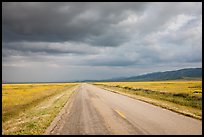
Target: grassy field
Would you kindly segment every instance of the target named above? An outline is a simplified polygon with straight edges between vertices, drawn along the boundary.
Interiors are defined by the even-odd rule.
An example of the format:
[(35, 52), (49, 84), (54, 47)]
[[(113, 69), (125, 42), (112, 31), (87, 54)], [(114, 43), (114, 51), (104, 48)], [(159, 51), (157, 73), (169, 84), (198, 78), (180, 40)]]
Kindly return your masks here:
[(165, 81), (143, 82), (102, 82), (94, 83), (94, 84), (111, 91), (127, 95), (134, 98), (150, 103), (178, 112), (182, 114), (194, 117), (200, 119), (202, 119), (202, 81), (200, 80), (187, 80), (189, 81), (184, 80), (186, 81)]
[(77, 83), (53, 83), (51, 84), (2, 84), (2, 134), (43, 134), (43, 133), (63, 106), (64, 106), (68, 99), (70, 97), (77, 86)]

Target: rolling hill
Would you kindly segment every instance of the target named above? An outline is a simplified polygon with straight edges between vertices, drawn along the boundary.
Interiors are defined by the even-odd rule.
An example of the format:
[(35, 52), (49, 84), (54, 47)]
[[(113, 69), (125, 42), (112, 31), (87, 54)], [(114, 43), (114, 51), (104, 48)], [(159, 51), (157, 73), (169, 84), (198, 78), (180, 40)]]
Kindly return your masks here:
[(101, 81), (154, 81), (165, 80), (169, 80), (186, 79), (195, 79), (197, 78), (202, 79), (202, 68), (187, 68), (183, 69), (171, 71), (159, 72), (150, 73), (142, 75), (135, 76), (123, 78), (115, 78), (103, 80), (85, 80), (82, 82), (86, 82)]

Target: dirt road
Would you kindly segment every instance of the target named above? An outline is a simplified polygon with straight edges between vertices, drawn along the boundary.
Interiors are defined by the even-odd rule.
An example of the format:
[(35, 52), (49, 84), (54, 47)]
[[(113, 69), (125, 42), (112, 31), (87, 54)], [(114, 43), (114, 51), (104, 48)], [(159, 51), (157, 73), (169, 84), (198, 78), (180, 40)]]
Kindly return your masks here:
[(118, 94), (105, 90), (89, 84), (81, 84), (67, 107), (65, 107), (65, 112), (60, 118), (60, 120), (53, 125), (49, 127), (46, 134), (149, 134), (153, 135), (158, 134), (158, 135), (171, 134), (202, 134), (202, 121), (198, 120), (178, 114), (173, 112), (150, 104), (140, 101)]

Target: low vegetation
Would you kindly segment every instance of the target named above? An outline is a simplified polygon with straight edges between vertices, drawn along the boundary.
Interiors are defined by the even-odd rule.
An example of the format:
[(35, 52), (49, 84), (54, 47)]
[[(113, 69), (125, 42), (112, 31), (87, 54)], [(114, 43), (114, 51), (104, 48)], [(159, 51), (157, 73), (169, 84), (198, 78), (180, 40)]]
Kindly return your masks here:
[(72, 94), (77, 84), (73, 83), (56, 83), (54, 84), (3, 84), (2, 87), (2, 134), (22, 134), (26, 135), (33, 134), (42, 134), (46, 129), (63, 106), (64, 106), (68, 99)]
[(190, 116), (200, 119), (202, 119), (202, 81), (155, 81), (153, 82), (113, 82), (95, 83), (95, 85), (97, 85), (103, 88), (119, 93), (131, 96), (131, 97), (139, 99), (168, 109)]

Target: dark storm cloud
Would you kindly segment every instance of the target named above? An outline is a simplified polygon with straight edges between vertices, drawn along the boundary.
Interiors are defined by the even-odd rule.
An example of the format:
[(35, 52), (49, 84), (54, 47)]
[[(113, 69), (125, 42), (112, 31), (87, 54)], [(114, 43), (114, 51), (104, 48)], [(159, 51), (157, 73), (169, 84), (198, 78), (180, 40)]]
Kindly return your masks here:
[(139, 13), (144, 10), (146, 4), (142, 3), (3, 3), (3, 9), (2, 7), (3, 17), (2, 16), (3, 24), (3, 39), (7, 41), (47, 41), (52, 42), (75, 41), (88, 42), (93, 45), (114, 46), (119, 46), (123, 42), (127, 40), (125, 33), (118, 33), (117, 28), (114, 28), (110, 25), (113, 25), (126, 18), (126, 11), (134, 11)]
[[(12, 78), (12, 74), (18, 78), (24, 69), (35, 71), (40, 75), (46, 71), (41, 68), (52, 68), (49, 72), (50, 77), (55, 77), (55, 73), (59, 73), (63, 79), (69, 79), (69, 75), (81, 79), (92, 75), (94, 79), (98, 74), (98, 78), (106, 76), (115, 77), (114, 74), (126, 74), (155, 71), (187, 67), (198, 67), (202, 66), (202, 2), (181, 2), (177, 3), (157, 2), (133, 3), (127, 2), (119, 3), (97, 3), (88, 2), (84, 3), (57, 2), (59, 3), (28, 2), (8, 3), (4, 2), (2, 5), (2, 67), (4, 71), (4, 77)], [(97, 72), (101, 72), (100, 77)], [(38, 73), (37, 71), (43, 71)]]

